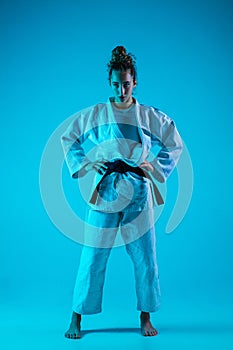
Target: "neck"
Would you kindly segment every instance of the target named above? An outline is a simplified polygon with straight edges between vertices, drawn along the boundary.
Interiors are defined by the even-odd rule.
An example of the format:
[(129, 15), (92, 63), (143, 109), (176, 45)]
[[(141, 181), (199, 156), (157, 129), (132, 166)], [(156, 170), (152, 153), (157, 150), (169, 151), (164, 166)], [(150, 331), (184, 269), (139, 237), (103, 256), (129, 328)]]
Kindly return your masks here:
[(130, 107), (134, 102), (134, 100), (132, 96), (131, 99), (129, 101), (125, 102), (115, 102), (113, 99), (113, 102), (116, 108), (122, 109), (126, 109)]

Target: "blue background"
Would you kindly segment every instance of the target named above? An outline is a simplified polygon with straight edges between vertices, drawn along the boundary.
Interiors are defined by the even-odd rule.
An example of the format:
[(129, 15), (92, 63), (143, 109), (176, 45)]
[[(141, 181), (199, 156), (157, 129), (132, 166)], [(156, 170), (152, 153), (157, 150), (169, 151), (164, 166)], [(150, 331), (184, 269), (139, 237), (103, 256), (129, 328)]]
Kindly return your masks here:
[[(232, 125), (233, 1), (180, 1), (85, 1), (59, 1), (1, 1), (1, 66), (1, 180), (1, 268), (0, 273), (1, 323), (0, 332), (4, 349), (64, 349), (78, 347), (82, 349), (117, 349), (121, 348), (150, 349), (190, 349), (197, 346), (201, 349), (230, 349), (233, 342), (232, 313), (233, 309), (232, 254), (233, 241), (232, 208)], [(83, 321), (83, 329), (100, 329), (94, 333), (89, 333), (78, 343), (64, 339), (63, 334), (69, 322), (73, 287), (82, 247), (61, 234), (50, 221), (41, 201), (39, 185), (39, 169), (41, 156), (47, 140), (60, 123), (76, 111), (99, 102), (105, 102), (111, 93), (107, 79), (106, 66), (113, 48), (120, 43), (137, 56), (138, 76), (137, 99), (142, 103), (159, 107), (174, 119), (190, 153), (194, 171), (194, 192), (188, 212), (179, 227), (170, 235), (165, 234), (165, 228), (175, 200), (177, 176), (175, 171), (169, 180), (167, 202), (157, 226), (157, 247), (162, 294), (162, 308), (151, 317), (160, 334), (154, 338), (146, 339), (137, 335), (138, 319), (132, 265), (123, 247), (114, 249), (109, 262), (104, 293), (103, 314), (86, 317)], [(72, 181), (65, 172), (65, 181)]]

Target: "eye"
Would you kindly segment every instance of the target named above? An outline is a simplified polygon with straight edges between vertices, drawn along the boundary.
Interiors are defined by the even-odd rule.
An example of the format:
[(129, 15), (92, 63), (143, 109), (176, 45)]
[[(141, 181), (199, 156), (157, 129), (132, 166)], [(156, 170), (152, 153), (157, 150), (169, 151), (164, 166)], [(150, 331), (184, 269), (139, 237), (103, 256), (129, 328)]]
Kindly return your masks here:
[(127, 82), (125, 83), (124, 84), (125, 89), (126, 88), (130, 86), (130, 84), (131, 83)]
[(113, 83), (113, 86), (117, 88), (119, 87), (119, 84), (117, 83)]

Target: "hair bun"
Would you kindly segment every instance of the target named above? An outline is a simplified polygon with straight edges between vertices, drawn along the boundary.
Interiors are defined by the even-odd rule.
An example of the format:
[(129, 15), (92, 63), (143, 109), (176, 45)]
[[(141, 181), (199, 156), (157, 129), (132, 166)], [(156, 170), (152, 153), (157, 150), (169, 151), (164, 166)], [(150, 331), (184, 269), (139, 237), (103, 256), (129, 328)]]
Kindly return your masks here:
[(112, 61), (120, 61), (126, 57), (124, 56), (127, 56), (125, 47), (123, 46), (118, 46), (112, 50)]
[(137, 76), (136, 67), (136, 63), (135, 59), (136, 59), (134, 55), (130, 53), (127, 53), (126, 48), (123, 46), (116, 46), (112, 51), (112, 56), (110, 61), (107, 65), (109, 74), (109, 81), (110, 81), (113, 69), (114, 70), (119, 70), (123, 71), (130, 70), (130, 72), (135, 82), (136, 80), (136, 74)]

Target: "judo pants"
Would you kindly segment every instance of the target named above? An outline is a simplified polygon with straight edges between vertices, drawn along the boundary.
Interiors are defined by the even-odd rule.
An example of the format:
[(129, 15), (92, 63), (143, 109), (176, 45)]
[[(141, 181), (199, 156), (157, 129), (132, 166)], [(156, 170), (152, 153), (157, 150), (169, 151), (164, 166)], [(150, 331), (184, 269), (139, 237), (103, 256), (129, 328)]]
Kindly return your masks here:
[[(112, 248), (110, 244), (108, 247), (90, 246), (83, 245), (73, 296), (73, 304), (72, 308), (74, 312), (81, 314), (95, 314), (102, 312), (102, 299), (106, 268), (108, 260)], [(133, 262), (136, 286), (137, 306), (137, 310), (147, 312), (154, 312), (158, 310), (160, 302), (160, 291), (158, 271), (156, 256), (156, 242), (154, 225), (152, 225), (148, 231), (135, 240), (125, 244), (126, 250)], [(108, 227), (110, 226), (114, 228), (111, 233), (112, 245), (113, 246), (115, 237), (119, 228), (123, 238), (127, 236), (127, 232), (135, 229), (133, 220), (140, 212), (132, 212), (105, 213), (98, 211), (90, 210), (88, 217), (89, 222), (95, 222), (96, 227)], [(150, 220), (153, 213), (149, 210), (146, 214), (144, 220)], [(124, 227), (127, 228), (124, 233)]]

